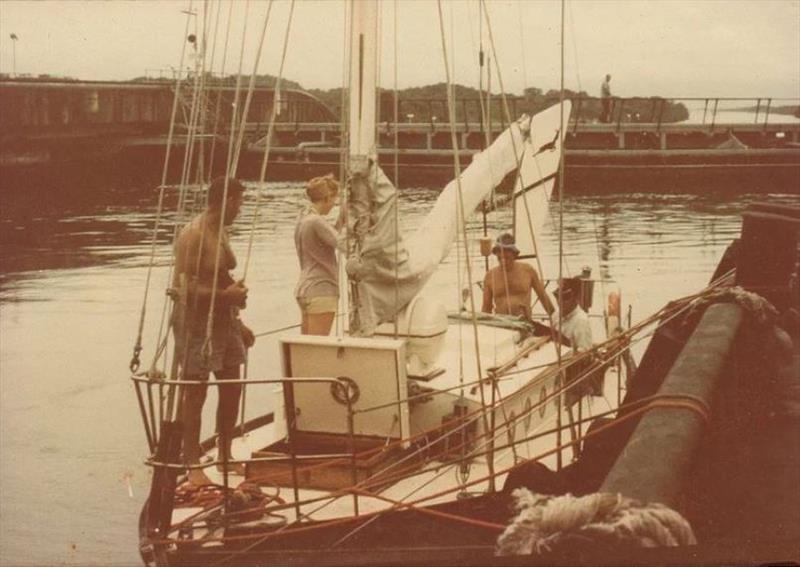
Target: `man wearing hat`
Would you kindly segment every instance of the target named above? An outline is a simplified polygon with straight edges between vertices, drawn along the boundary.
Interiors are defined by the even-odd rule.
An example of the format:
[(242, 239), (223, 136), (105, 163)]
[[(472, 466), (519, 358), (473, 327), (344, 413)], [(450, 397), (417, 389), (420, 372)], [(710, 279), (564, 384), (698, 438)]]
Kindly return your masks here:
[(488, 271), (484, 279), (482, 311), (489, 313), (506, 314), (531, 318), (531, 290), (534, 290), (539, 300), (548, 314), (552, 314), (555, 309), (547, 294), (536, 270), (526, 262), (516, 262), (520, 252), (511, 233), (504, 233), (499, 236), (495, 242), (492, 251), (498, 258), (499, 265)]
[(562, 278), (560, 287), (553, 292), (562, 309), (561, 322), (561, 334), (568, 339), (576, 352), (586, 350), (592, 347), (592, 335), (588, 315), (579, 304), (579, 297), (581, 289), (581, 281), (577, 278)]

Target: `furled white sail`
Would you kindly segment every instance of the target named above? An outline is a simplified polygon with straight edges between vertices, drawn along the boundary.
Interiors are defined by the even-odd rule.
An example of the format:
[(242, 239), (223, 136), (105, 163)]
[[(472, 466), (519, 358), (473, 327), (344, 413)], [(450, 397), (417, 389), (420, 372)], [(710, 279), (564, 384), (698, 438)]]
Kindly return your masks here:
[[(442, 260), (446, 258), (458, 234), (460, 213), (459, 189), (465, 214), (469, 216), (496, 186), (522, 162), (522, 185), (518, 183), (515, 192), (522, 192), (524, 187), (542, 185), (541, 179), (551, 177), (558, 166), (558, 159), (544, 154), (554, 153), (560, 155), (560, 142), (557, 130), (548, 129), (535, 135), (537, 142), (546, 138), (553, 146), (541, 148), (548, 143), (531, 145), (531, 125), (541, 124), (539, 115), (558, 116), (558, 107), (553, 107), (531, 119), (524, 115), (499, 136), (490, 147), (478, 154), (461, 175), (460, 182), (453, 180), (444, 189), (433, 208), (411, 237), (405, 243), (399, 236), (395, 226), (397, 199), (396, 190), (379, 166), (372, 164), (360, 170), (352, 170), (350, 181), (350, 208), (351, 230), (360, 242), (360, 250), (348, 260), (347, 272), (354, 285), (354, 318), (350, 326), (360, 334), (370, 335), (378, 324), (391, 321), (425, 285)], [(543, 122), (551, 125), (552, 118)]]

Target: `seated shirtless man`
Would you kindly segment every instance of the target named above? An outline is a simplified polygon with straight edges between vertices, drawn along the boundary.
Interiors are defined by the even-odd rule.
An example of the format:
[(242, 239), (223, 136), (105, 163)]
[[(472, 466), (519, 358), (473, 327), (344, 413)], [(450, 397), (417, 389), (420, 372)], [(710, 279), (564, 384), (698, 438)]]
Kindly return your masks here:
[(504, 314), (521, 316), (527, 319), (531, 319), (531, 290), (534, 290), (548, 314), (554, 313), (554, 307), (546, 292), (537, 272), (533, 267), (524, 262), (518, 262), (519, 251), (515, 244), (513, 235), (506, 233), (498, 237), (491, 251), (498, 257), (499, 265), (488, 271), (484, 279), (482, 311), (489, 313)]
[[(230, 272), (237, 264), (229, 243), (227, 229), (237, 216), (243, 200), (244, 188), (238, 180), (219, 177), (211, 182), (206, 209), (182, 229), (175, 243), (175, 279), (172, 286), (178, 291), (179, 301), (175, 311), (175, 352), (183, 380), (207, 381), (211, 372), (220, 380), (239, 380), (240, 366), (245, 361), (245, 350), (254, 344), (254, 334), (239, 320), (239, 311), (245, 307), (248, 290), (241, 281), (235, 281)], [(206, 385), (190, 385), (182, 388), (182, 398), (179, 418), (184, 422), (183, 455), (187, 465), (198, 464), (200, 455), (199, 439), (201, 426), (201, 414), (207, 391)], [(217, 423), (219, 458), (231, 458), (231, 442), (238, 413), (241, 384), (219, 386), (218, 396)], [(190, 469), (188, 475), (191, 482), (198, 485), (211, 483), (202, 469)], [(213, 316), (211, 332), (206, 332), (210, 310)], [(241, 468), (234, 467), (235, 472), (241, 473)]]

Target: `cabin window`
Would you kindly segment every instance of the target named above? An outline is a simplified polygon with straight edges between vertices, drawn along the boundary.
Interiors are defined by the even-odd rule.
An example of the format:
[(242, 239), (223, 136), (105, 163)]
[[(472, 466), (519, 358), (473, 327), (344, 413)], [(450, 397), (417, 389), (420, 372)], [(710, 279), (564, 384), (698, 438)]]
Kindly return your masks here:
[(508, 417), (507, 429), (507, 433), (508, 441), (509, 445), (514, 445), (515, 441), (516, 433), (516, 416), (514, 411), (512, 410)]
[(526, 397), (523, 412), (524, 414), (523, 423), (526, 433), (527, 433), (530, 427), (531, 422), (532, 418), (532, 406), (531, 402), (530, 397)]
[[(543, 386), (540, 391), (539, 402), (539, 414), (542, 418), (546, 412), (546, 402), (547, 394), (546, 387)], [(556, 408), (558, 407), (557, 396), (555, 399)]]

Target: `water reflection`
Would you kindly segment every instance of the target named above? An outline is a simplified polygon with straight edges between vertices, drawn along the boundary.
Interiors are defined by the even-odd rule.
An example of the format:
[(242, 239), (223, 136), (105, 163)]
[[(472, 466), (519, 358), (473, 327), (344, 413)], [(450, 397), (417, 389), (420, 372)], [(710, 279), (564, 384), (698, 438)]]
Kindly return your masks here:
[[(150, 261), (150, 246), (156, 218), (157, 191), (151, 188), (111, 188), (79, 198), (75, 188), (43, 199), (29, 196), (6, 199), (0, 215), (0, 300), (10, 300), (9, 290), (22, 281), (46, 277), (49, 271), (115, 265), (130, 267), (145, 265)], [(611, 277), (610, 261), (624, 249), (630, 262), (638, 261), (651, 247), (670, 248), (669, 257), (681, 257), (687, 249), (704, 250), (736, 237), (740, 212), (752, 201), (764, 199), (764, 195), (740, 195), (735, 197), (716, 195), (660, 195), (645, 193), (567, 198), (564, 204), (562, 239), (568, 256), (595, 257), (604, 278)], [(261, 188), (250, 186), (242, 213), (233, 229), (234, 240), (248, 237), (252, 226), (255, 232), (256, 249), (268, 257), (283, 256), (287, 243), (274, 240), (279, 235), (287, 236), (302, 204), (302, 187), (298, 184), (271, 183)], [(404, 232), (412, 232), (439, 192), (426, 188), (403, 189), (401, 197), (401, 225)], [(157, 264), (169, 263), (170, 246), (177, 219), (173, 211), (177, 203), (176, 189), (167, 190), (154, 259)], [(550, 253), (559, 246), (558, 214), (554, 214), (543, 238)], [(501, 210), (488, 215), (489, 232), (503, 230), (510, 222), (510, 212)], [(798, 203), (798, 196), (774, 195), (768, 197), (774, 202)], [(482, 220), (474, 217), (468, 224), (469, 231), (475, 234), (482, 232)], [(257, 206), (260, 218), (252, 222)], [(553, 212), (558, 213), (558, 204), (551, 204)]]

